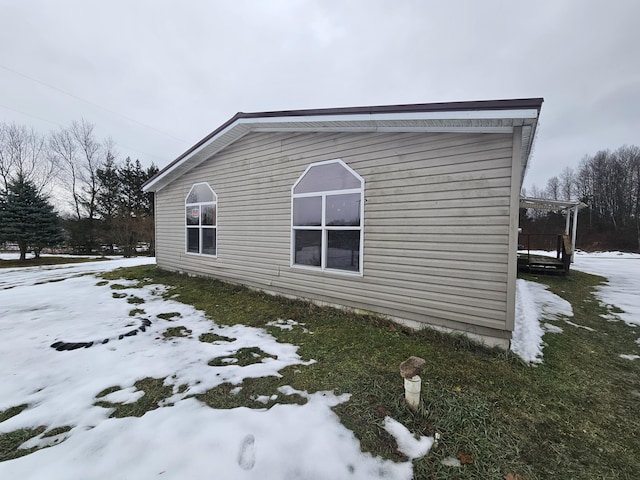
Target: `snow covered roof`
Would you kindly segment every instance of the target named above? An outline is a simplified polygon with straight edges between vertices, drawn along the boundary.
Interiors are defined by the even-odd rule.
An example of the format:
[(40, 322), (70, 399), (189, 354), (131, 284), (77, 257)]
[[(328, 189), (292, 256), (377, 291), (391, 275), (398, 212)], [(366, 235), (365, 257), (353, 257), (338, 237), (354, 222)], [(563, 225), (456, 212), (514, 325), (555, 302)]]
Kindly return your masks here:
[(531, 151), (543, 98), (525, 99), (416, 104), (263, 112), (247, 113), (240, 112), (192, 147), (159, 172), (144, 185), (144, 191), (158, 191), (182, 175), (241, 138), (252, 132), (459, 132), (482, 133), (512, 133), (515, 127), (522, 127), (522, 146), (521, 150), (522, 181)]

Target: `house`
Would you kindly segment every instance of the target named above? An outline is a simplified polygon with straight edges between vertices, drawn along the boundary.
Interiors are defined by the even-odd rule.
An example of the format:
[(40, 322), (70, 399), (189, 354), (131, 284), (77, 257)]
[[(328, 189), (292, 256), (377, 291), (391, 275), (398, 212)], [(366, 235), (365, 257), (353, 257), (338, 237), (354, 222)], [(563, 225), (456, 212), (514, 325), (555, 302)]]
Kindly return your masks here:
[(543, 99), (525, 99), (246, 113), (238, 113), (150, 179), (143, 189), (155, 193), (157, 263), (160, 268), (217, 278), (270, 292), (382, 315), (415, 328), (427, 326), (464, 333), (487, 344), (508, 347), (514, 325), (519, 193), (530, 154)]

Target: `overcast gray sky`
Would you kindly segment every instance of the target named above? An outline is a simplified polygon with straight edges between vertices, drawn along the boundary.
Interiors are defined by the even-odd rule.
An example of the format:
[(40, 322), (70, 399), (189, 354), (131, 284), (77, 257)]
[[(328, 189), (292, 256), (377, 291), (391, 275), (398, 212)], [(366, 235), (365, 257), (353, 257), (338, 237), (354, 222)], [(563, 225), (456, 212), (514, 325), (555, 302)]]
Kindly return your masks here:
[(584, 155), (629, 144), (640, 145), (640, 2), (635, 0), (455, 1), (405, 0), (175, 0), (55, 0), (0, 0), (0, 121), (30, 125), (43, 134), (82, 118), (94, 124), (99, 138), (112, 137), (122, 158), (129, 156), (162, 167), (237, 112), (449, 101), (544, 97), (539, 133), (524, 186), (543, 187), (550, 176), (559, 174), (565, 166), (576, 167)]

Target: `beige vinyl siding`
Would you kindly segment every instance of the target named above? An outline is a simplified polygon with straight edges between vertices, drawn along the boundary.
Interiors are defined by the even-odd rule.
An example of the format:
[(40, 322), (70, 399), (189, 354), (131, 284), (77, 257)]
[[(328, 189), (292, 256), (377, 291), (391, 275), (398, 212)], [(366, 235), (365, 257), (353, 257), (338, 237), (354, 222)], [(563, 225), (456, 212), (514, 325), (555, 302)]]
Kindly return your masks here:
[[(508, 339), (507, 318), (508, 254), (511, 228), (512, 134), (426, 133), (250, 133), (157, 192), (157, 260), (162, 268), (212, 276), (275, 292), (375, 312), (399, 318)], [(364, 254), (363, 276), (315, 271), (290, 266), (291, 230), (291, 187), (310, 163), (340, 158), (365, 179)], [(217, 258), (185, 254), (184, 200), (193, 183), (207, 181), (218, 195)]]

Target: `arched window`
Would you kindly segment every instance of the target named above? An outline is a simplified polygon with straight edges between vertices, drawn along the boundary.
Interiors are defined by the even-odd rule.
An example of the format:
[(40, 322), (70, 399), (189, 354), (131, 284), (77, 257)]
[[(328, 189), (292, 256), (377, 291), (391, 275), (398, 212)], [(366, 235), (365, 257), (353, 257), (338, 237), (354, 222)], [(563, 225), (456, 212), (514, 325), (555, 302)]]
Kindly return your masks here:
[(292, 188), (292, 241), (291, 265), (317, 269), (362, 273), (363, 224), (364, 210), (364, 179), (340, 159), (311, 164), (298, 179)]
[(186, 229), (186, 252), (194, 254), (211, 255), (215, 256), (217, 253), (217, 195), (207, 183), (198, 183), (193, 185), (185, 200), (186, 211), (185, 215)]

